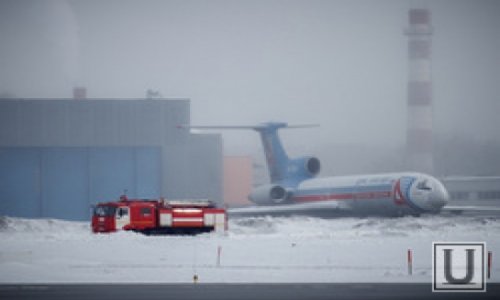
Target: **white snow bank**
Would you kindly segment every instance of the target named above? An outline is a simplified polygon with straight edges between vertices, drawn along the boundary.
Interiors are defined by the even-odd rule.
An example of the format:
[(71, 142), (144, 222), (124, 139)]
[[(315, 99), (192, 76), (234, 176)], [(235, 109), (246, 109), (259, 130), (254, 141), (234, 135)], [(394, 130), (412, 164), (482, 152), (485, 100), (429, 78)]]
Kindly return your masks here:
[[(197, 274), (201, 282), (431, 282), (432, 251), (432, 241), (486, 242), (488, 250), (500, 254), (500, 220), (495, 218), (462, 216), (447, 217), (437, 216), (426, 216), (420, 218), (410, 217), (385, 219), (381, 218), (355, 218), (321, 219), (306, 217), (276, 218), (266, 217), (234, 219), (229, 222), (229, 232), (224, 235), (212, 233), (195, 236), (147, 236), (130, 232), (122, 232), (111, 234), (92, 234), (89, 222), (75, 222), (47, 219), (34, 220), (4, 217), (0, 217), (0, 283), (63, 283), (86, 282), (94, 283), (125, 282), (192, 282), (193, 275)], [(413, 275), (408, 275), (406, 261), (406, 249), (412, 249), (414, 254)], [(498, 269), (494, 268), (492, 281), (499, 281)], [(220, 260), (216, 257), (220, 247)]]
[(88, 231), (90, 228), (90, 224), (86, 222), (80, 222), (68, 221), (53, 219), (25, 219), (0, 216), (0, 233), (58, 233), (56, 234), (65, 233), (80, 233), (83, 231)]

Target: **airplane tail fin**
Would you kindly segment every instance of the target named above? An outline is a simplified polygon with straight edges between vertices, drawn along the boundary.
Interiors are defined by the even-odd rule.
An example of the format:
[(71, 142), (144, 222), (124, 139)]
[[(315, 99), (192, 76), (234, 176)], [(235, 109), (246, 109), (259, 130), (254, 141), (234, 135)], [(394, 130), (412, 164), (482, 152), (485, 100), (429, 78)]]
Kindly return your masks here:
[[(287, 123), (275, 122), (270, 122), (252, 126), (178, 126), (182, 128), (205, 129), (249, 129), (257, 131), (260, 135), (264, 150), (268, 167), (271, 183), (276, 183), (284, 180), (290, 178), (289, 166), (291, 166), (292, 162), (289, 158), (282, 144), (277, 131), (282, 128), (302, 128), (317, 127), (318, 125), (309, 124), (301, 125), (288, 125)], [(318, 172), (319, 170), (319, 161), (318, 163)]]

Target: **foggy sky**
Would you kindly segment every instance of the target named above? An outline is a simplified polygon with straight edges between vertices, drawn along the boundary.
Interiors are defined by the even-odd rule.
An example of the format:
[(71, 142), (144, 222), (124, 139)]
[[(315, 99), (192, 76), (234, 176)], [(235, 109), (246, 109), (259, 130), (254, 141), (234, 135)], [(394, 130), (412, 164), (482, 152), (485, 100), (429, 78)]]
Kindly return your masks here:
[[(251, 124), (272, 120), (294, 123), (319, 123), (319, 128), (282, 133), (292, 152), (313, 152), (332, 144), (347, 144), (396, 147), (404, 145), (406, 125), (407, 39), (403, 32), (408, 22), (408, 9), (425, 7), (431, 9), (434, 31), (433, 40), (434, 130), (437, 135), (462, 135), (482, 141), (500, 141), (500, 1), (491, 0), (405, 1), (249, 1), (147, 1), (115, 0), (59, 1), (0, 0), (0, 94), (36, 98), (70, 98), (73, 86), (86, 86), (90, 98), (144, 98), (148, 89), (159, 91), (164, 97), (191, 98), (192, 124)], [(260, 147), (257, 135), (250, 133), (224, 133), (226, 150), (231, 153), (251, 153)]]

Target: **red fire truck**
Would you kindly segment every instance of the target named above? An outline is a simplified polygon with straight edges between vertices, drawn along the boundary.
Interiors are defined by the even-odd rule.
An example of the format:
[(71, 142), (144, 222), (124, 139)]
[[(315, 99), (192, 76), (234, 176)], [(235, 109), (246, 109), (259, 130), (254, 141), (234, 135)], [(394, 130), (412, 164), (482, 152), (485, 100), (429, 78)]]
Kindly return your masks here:
[(135, 199), (131, 200), (125, 196), (121, 196), (119, 201), (103, 203), (99, 203), (94, 207), (92, 221), (92, 231), (95, 233), (101, 233), (114, 232), (120, 230), (130, 230), (140, 232), (147, 234), (182, 234), (186, 233), (190, 234), (214, 231), (220, 232), (227, 230), (227, 215), (225, 209), (221, 208), (217, 208), (213, 202), (200, 200), (192, 201), (168, 201), (164, 199), (156, 200)]

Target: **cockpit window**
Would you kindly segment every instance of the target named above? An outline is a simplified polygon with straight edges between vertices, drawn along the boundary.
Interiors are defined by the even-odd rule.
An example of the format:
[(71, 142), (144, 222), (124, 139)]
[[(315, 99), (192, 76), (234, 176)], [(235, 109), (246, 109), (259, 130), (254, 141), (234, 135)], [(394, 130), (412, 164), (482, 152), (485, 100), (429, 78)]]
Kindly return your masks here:
[(432, 188), (428, 183), (427, 180), (422, 180), (424, 181), (420, 181), (417, 185), (417, 189), (429, 191), (433, 189)]
[(94, 215), (101, 217), (110, 216), (114, 215), (115, 213), (115, 207), (111, 206), (96, 206), (94, 209)]

